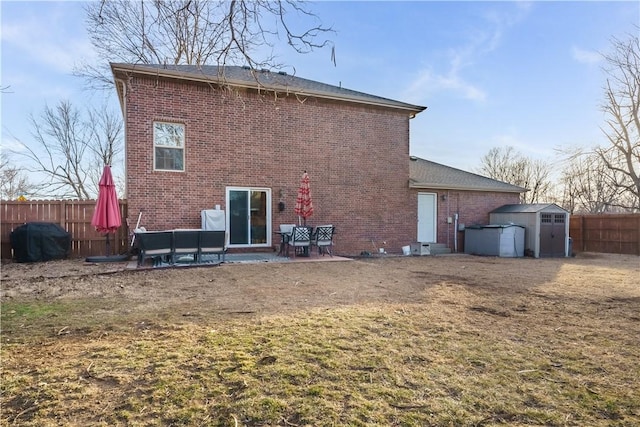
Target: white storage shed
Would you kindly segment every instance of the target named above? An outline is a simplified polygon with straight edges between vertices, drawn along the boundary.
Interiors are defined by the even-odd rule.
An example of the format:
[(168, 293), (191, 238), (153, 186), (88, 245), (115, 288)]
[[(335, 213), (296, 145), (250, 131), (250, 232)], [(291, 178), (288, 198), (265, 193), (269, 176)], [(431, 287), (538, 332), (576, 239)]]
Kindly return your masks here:
[(490, 223), (495, 224), (515, 224), (525, 227), (525, 251), (535, 257), (564, 257), (569, 256), (569, 212), (554, 204), (514, 204), (505, 205), (490, 212)]

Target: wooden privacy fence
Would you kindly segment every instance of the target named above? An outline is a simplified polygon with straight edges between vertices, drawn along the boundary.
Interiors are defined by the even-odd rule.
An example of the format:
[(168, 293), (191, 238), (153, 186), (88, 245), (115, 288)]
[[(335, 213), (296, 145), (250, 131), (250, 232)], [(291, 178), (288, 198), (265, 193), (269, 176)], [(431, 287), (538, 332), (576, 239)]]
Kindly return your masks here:
[(640, 214), (605, 214), (603, 215), (572, 215), (570, 219), (570, 235), (573, 240), (573, 252), (597, 252), (640, 255)]
[[(82, 257), (106, 255), (106, 239), (105, 235), (98, 233), (90, 223), (95, 209), (96, 200), (39, 200), (22, 202), (16, 201), (0, 201), (1, 212), (0, 233), (1, 255), (2, 259), (12, 258), (10, 235), (12, 230), (21, 225), (30, 222), (43, 222), (56, 223), (70, 233), (72, 239), (70, 257)], [(127, 214), (127, 201), (120, 200), (120, 210), (123, 223), (116, 233), (109, 236), (112, 255), (125, 253), (129, 248), (129, 234), (126, 222)]]

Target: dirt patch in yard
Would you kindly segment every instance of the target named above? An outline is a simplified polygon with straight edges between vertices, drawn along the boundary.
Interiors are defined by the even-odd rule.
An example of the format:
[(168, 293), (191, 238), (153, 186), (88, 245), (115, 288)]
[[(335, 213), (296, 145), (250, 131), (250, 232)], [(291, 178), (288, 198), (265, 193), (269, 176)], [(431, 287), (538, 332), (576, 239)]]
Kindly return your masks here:
[[(501, 291), (508, 295), (526, 292), (553, 300), (553, 292), (546, 286), (551, 283), (560, 283), (564, 292), (582, 293), (586, 290), (614, 280), (631, 281), (632, 276), (616, 277), (617, 271), (640, 270), (640, 257), (600, 254), (586, 254), (575, 258), (559, 259), (515, 259), (458, 255), (427, 257), (396, 257), (361, 259), (346, 262), (227, 264), (217, 266), (185, 267), (145, 270), (128, 270), (126, 263), (87, 263), (82, 260), (67, 260), (28, 264), (9, 263), (2, 265), (0, 298), (4, 301), (31, 299), (42, 301), (60, 301), (92, 298), (104, 319), (137, 313), (141, 317), (162, 316), (165, 320), (187, 318), (191, 322), (212, 316), (247, 315), (264, 315), (293, 312), (312, 308), (374, 303), (423, 303), (433, 299), (429, 289), (436, 285), (463, 285), (471, 293), (489, 292), (495, 295), (491, 307), (471, 307), (476, 311), (506, 315), (509, 309), (500, 305)], [(632, 283), (628, 283), (630, 292), (639, 290)]]
[(640, 424), (638, 341), (640, 334), (640, 257), (599, 254), (587, 254), (565, 259), (514, 259), (455, 255), (449, 256), (372, 258), (341, 262), (262, 263), (127, 271), (124, 264), (89, 264), (76, 260), (31, 264), (3, 264), (1, 277), (2, 327), (0, 405), (0, 426), (109, 425), (313, 426), (336, 425), (461, 425), (635, 426)]

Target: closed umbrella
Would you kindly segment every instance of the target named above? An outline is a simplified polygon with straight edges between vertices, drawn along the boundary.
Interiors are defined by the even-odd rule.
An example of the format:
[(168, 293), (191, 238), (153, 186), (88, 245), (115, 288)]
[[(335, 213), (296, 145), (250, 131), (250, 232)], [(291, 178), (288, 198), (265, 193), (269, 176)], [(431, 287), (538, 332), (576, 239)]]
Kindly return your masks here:
[(302, 179), (300, 186), (298, 190), (294, 212), (300, 217), (304, 219), (305, 226), (307, 218), (311, 217), (313, 213), (313, 207), (310, 189), (310, 181), (309, 176), (305, 170)]
[(92, 218), (91, 225), (95, 227), (97, 232), (106, 234), (106, 255), (110, 256), (110, 247), (109, 234), (116, 232), (121, 225), (121, 218), (119, 204), (113, 179), (111, 172), (110, 166), (106, 165), (104, 168), (102, 176), (99, 182), (99, 193), (94, 213)]

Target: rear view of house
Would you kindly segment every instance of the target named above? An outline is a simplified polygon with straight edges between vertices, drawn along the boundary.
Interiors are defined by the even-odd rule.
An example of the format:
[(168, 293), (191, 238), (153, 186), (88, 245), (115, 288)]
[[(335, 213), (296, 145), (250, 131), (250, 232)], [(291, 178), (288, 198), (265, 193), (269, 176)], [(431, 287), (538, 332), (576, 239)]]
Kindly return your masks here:
[(242, 67), (226, 67), (223, 75), (217, 67), (111, 64), (125, 121), (126, 133), (126, 196), (131, 215), (136, 217), (142, 211), (142, 224), (149, 230), (201, 227), (201, 210), (219, 207), (225, 211), (230, 248), (272, 248), (276, 243), (273, 237), (280, 224), (298, 222), (294, 209), (297, 188), (304, 171), (310, 175), (314, 212), (309, 222), (315, 225), (332, 224), (336, 227), (335, 252), (345, 254), (356, 254), (372, 248), (372, 242), (385, 242), (390, 252), (399, 252), (402, 246), (416, 239), (417, 199), (409, 187), (409, 120), (426, 108), (275, 72), (255, 71)]

